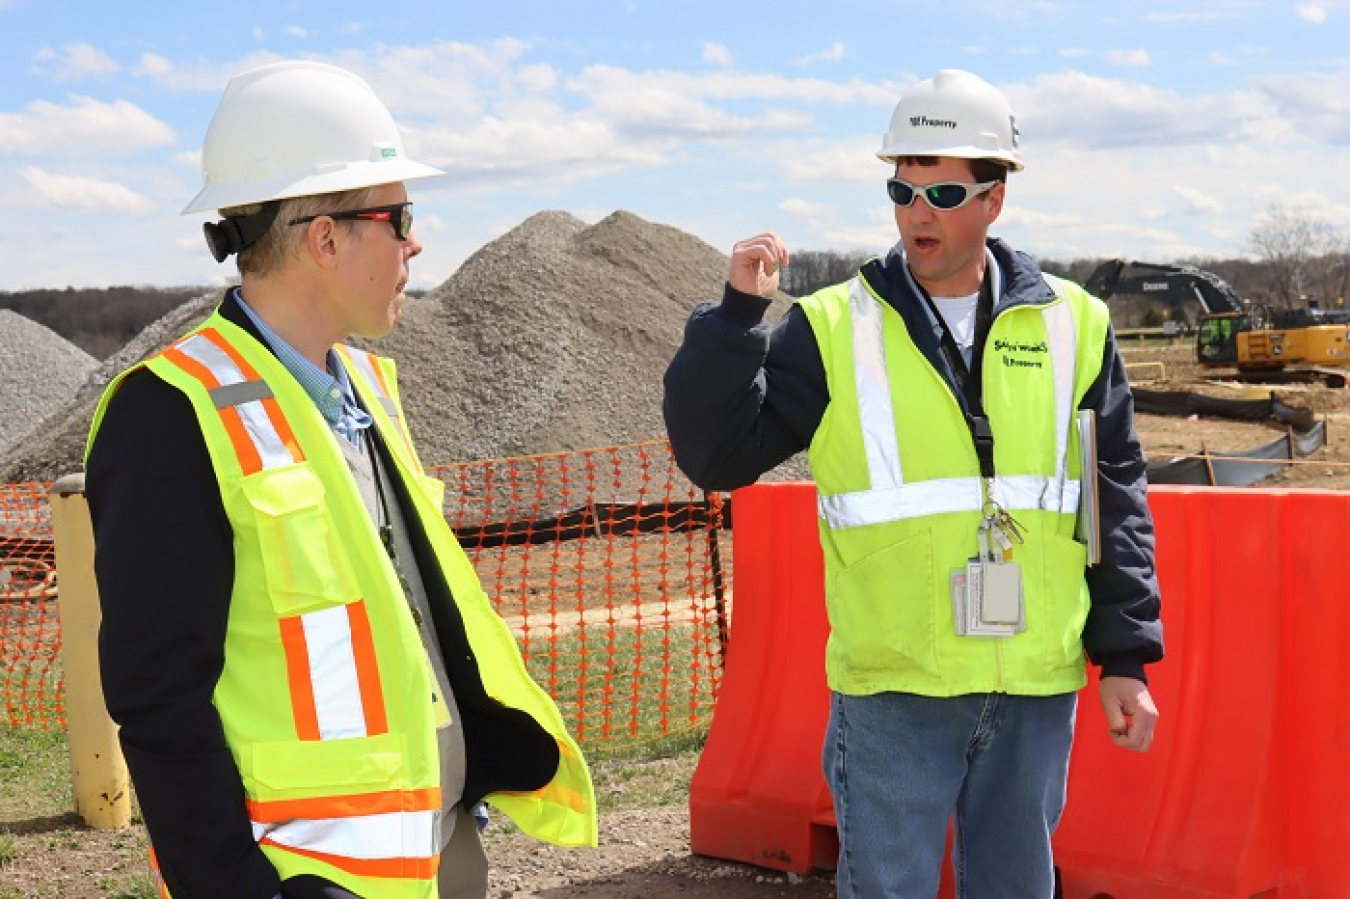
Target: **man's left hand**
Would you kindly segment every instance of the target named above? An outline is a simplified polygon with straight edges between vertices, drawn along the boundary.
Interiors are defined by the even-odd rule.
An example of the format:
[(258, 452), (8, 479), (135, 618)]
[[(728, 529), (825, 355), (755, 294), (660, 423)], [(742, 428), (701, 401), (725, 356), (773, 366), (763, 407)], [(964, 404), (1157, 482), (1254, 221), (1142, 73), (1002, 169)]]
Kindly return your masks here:
[(1119, 747), (1139, 752), (1147, 752), (1152, 742), (1158, 712), (1146, 684), (1133, 678), (1114, 676), (1100, 679), (1099, 696), (1106, 718), (1111, 739)]

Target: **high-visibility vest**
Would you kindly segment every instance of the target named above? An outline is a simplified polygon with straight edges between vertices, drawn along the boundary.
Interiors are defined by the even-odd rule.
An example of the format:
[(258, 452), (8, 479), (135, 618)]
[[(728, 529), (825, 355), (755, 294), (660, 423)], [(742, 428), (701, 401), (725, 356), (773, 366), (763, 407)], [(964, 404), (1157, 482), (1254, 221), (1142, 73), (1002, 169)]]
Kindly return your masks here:
[[(419, 899), (434, 897), (439, 855), (440, 773), (433, 708), (434, 676), (402, 589), (333, 433), (305, 391), (264, 346), (218, 313), (144, 365), (189, 397), (205, 437), (235, 541), (235, 576), (225, 644), (226, 663), (213, 697), (243, 783), (255, 837), (283, 879), (305, 873), (320, 875), (362, 896)], [(596, 817), (590, 774), (554, 703), (529, 676), (510, 631), (494, 610), (442, 514), (443, 482), (425, 475), (407, 434), (392, 361), (343, 346), (338, 352), (388, 451), (434, 554), (458, 608), (488, 696), (529, 714), (559, 745), (560, 764), (551, 782), (534, 792), (491, 794), (486, 798), (533, 837), (565, 845), (595, 845)], [(125, 373), (110, 385), (93, 419), (91, 446), (106, 407)]]
[(831, 689), (856, 696), (895, 690), (939, 697), (993, 691), (1042, 696), (1080, 689), (1086, 681), (1081, 636), (1089, 605), (1085, 581), (1086, 550), (1074, 538), (1080, 470), (1075, 409), (1101, 369), (1109, 318), (1104, 304), (1069, 282), (1046, 277), (1056, 296), (1052, 302), (1003, 309), (992, 322), (983, 357), (983, 405), (994, 434), (993, 500), (1014, 516), (1025, 532), (1025, 542), (1014, 546), (1012, 559), (1020, 564), (1025, 607), (1026, 632), (1001, 638), (957, 636), (950, 577), (978, 553), (977, 532), (986, 499), (972, 434), (951, 388), (915, 345), (900, 316), (860, 276), (798, 301), (812, 326), (824, 363), (831, 401), (809, 447), (809, 462), (819, 495), (819, 530), (826, 566), (826, 600), (831, 629), (825, 657)]

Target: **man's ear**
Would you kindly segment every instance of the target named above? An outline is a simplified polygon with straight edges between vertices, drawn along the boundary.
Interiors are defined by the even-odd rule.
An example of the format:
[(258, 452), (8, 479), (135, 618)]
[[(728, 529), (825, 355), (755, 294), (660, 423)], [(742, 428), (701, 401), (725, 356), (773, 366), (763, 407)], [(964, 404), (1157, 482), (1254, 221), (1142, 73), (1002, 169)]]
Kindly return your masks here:
[(320, 216), (307, 224), (303, 243), (306, 256), (322, 268), (331, 268), (336, 264), (338, 251), (337, 224), (334, 220), (326, 216)]
[(988, 212), (987, 217), (988, 224), (993, 224), (998, 218), (1002, 211), (1006, 190), (1006, 182), (1001, 182), (988, 191), (985, 197)]

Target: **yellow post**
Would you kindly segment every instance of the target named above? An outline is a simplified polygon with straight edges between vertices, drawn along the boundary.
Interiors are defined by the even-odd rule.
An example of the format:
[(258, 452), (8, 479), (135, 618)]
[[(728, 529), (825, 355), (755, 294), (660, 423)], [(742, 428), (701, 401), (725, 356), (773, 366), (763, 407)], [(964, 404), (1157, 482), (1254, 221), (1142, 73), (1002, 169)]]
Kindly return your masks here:
[(97, 642), (101, 613), (94, 571), (94, 545), (92, 524), (84, 492), (84, 474), (72, 474), (55, 481), (50, 494), (57, 566), (57, 578), (68, 731), (76, 812), (94, 829), (117, 829), (130, 824), (130, 781), (118, 741), (117, 729), (107, 712), (101, 688)]

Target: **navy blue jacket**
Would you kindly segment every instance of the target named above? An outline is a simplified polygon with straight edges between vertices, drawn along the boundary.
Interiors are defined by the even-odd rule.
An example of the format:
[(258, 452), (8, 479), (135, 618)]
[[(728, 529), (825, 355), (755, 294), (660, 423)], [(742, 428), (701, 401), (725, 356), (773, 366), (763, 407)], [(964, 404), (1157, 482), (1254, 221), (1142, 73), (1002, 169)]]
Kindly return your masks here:
[[(728, 490), (751, 484), (763, 474), (808, 447), (830, 400), (822, 357), (805, 313), (795, 304), (772, 329), (762, 320), (770, 301), (726, 286), (721, 303), (705, 302), (695, 309), (686, 327), (684, 340), (665, 373), (664, 417), (674, 453), (681, 470), (700, 488)], [(1146, 498), (1146, 463), (1133, 425), (1133, 401), (1112, 331), (1108, 333), (1102, 370), (1084, 397), (1080, 408), (1094, 410), (1097, 423), (1102, 559), (1086, 572), (1092, 604), (1083, 634), (1085, 649), (1104, 676), (1119, 675), (1145, 680), (1144, 665), (1159, 660), (1163, 653), (1160, 602), (1154, 565), (1154, 532)], [(916, 345), (949, 386), (964, 410), (970, 410), (922, 297), (913, 293), (898, 249), (867, 263), (860, 272), (875, 291), (899, 313)], [(988, 244), (1002, 274), (1003, 292), (994, 305), (994, 316), (1016, 305), (1047, 302), (1052, 294), (1034, 260), (993, 239)]]

